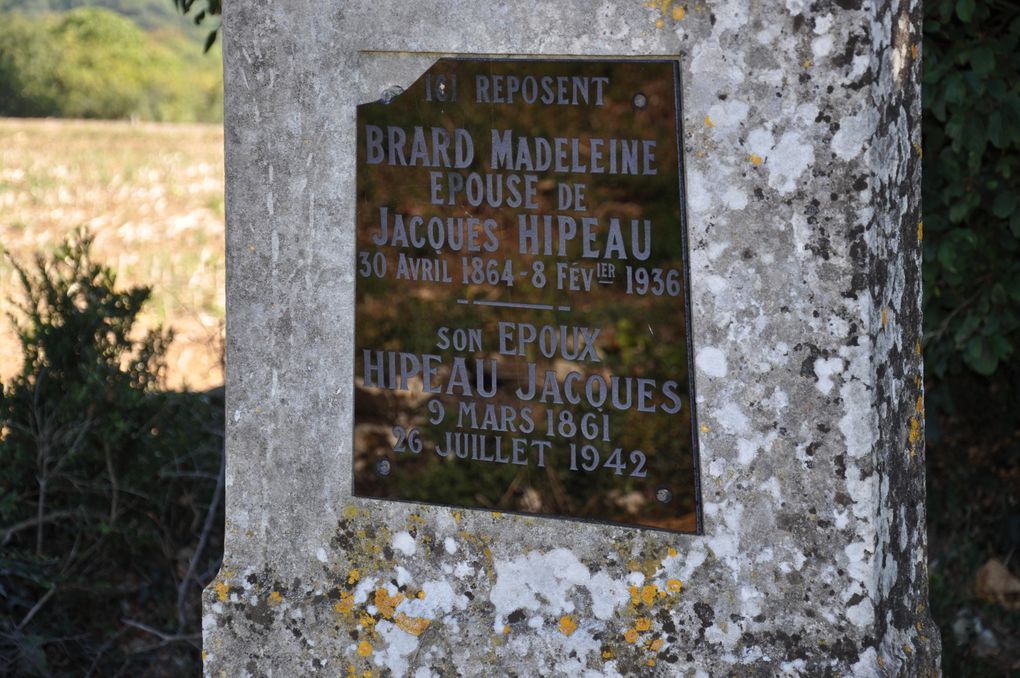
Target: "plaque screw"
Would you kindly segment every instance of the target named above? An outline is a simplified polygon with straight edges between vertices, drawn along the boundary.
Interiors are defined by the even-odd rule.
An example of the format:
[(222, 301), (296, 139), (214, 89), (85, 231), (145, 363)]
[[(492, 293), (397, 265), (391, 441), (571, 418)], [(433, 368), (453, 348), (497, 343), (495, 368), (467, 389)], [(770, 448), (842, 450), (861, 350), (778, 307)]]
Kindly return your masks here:
[(392, 467), (391, 462), (387, 459), (380, 459), (376, 464), (376, 470), (379, 476), (387, 476), (391, 473)]
[(381, 96), (381, 100), (384, 104), (388, 104), (404, 91), (402, 87), (394, 85), (384, 90)]
[(656, 490), (656, 498), (659, 502), (664, 503), (669, 503), (672, 499), (673, 495), (672, 491), (668, 488), (665, 487), (661, 487)]
[(633, 104), (635, 108), (643, 110), (647, 107), (648, 101), (647, 96), (641, 92), (639, 92), (634, 95), (633, 100)]

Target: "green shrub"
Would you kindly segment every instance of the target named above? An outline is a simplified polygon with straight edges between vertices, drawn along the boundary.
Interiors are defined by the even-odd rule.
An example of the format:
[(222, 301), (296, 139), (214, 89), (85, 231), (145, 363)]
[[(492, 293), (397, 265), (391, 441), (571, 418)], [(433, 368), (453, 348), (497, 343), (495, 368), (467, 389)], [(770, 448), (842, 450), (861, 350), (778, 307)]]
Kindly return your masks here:
[(1014, 358), (1020, 337), (1020, 160), (1020, 5), (1002, 2), (977, 3), (973, 0), (934, 0), (925, 5), (923, 98), (924, 168), (924, 310), (927, 329), (926, 364), (928, 371), (940, 379), (957, 375), (965, 367), (987, 377)]
[(222, 546), (222, 403), (201, 395), (159, 392), (169, 333), (139, 331), (137, 317), (149, 295), (148, 288), (116, 289), (113, 272), (90, 259), (90, 238), (81, 231), (48, 260), (39, 257), (33, 270), (15, 264), (25, 294), (17, 327), (24, 357), (22, 372), (0, 390), (0, 674), (39, 675), (125, 674), (176, 675), (197, 668), (200, 624), (199, 590), (216, 573)]
[(0, 28), (0, 115), (21, 116), (45, 115), (49, 112), (57, 109), (60, 94), (56, 81), (52, 76), (59, 56), (52, 36), (47, 32), (38, 30), (35, 23), (17, 14), (7, 16)]
[[(1020, 623), (1020, 613), (978, 598), (974, 590), (975, 572), (991, 558), (1009, 559), (1019, 545), (1007, 526), (1019, 523), (1016, 484), (1020, 459), (1020, 372), (1017, 349), (1020, 345), (1020, 120), (1020, 9), (1016, 3), (967, 0), (932, 0), (925, 4), (923, 67), (923, 198), (925, 353), (927, 384), (927, 476), (931, 610), (942, 631), (944, 675), (1006, 676), (1017, 667), (1017, 646), (1009, 640)], [(999, 642), (999, 652), (978, 652), (977, 634), (982, 628)]]
[(0, 14), (0, 115), (118, 119), (133, 118), (157, 121), (218, 121), (222, 119), (222, 75), (218, 53), (203, 55), (199, 46), (180, 31), (167, 28), (146, 33), (130, 19), (102, 8), (80, 8), (56, 15), (24, 16), (18, 13)]

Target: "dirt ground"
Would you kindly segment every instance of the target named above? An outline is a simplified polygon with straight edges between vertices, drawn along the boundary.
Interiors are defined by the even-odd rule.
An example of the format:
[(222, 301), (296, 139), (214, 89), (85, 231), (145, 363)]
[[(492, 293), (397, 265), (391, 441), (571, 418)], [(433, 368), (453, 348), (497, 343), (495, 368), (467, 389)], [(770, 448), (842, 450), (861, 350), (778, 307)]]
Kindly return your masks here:
[[(168, 388), (202, 390), (223, 384), (222, 358), (224, 315), (223, 131), (221, 126), (93, 121), (0, 119), (0, 245), (19, 262), (29, 265), (35, 253), (50, 251), (81, 224), (89, 228), (95, 237), (94, 257), (114, 270), (121, 286), (148, 285), (154, 290), (142, 321), (146, 328), (161, 324), (174, 330), (176, 337), (168, 353)], [(20, 352), (9, 315), (13, 309), (9, 298), (20, 298), (21, 290), (9, 260), (0, 256), (0, 381), (5, 381), (20, 368)]]

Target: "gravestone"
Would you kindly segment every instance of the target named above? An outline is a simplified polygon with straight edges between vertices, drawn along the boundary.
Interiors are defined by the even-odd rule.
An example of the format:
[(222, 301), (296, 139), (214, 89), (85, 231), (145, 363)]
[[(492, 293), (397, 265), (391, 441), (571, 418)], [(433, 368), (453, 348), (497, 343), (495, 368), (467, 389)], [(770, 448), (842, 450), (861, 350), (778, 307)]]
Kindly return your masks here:
[(907, 2), (772, 3), (542, 3), (505, 5), (426, 2), (226, 4), (224, 19), (228, 282), (226, 544), (222, 570), (204, 594), (204, 661), (208, 675), (764, 675), (925, 675), (938, 673), (939, 641), (927, 604), (920, 309), (919, 4)]

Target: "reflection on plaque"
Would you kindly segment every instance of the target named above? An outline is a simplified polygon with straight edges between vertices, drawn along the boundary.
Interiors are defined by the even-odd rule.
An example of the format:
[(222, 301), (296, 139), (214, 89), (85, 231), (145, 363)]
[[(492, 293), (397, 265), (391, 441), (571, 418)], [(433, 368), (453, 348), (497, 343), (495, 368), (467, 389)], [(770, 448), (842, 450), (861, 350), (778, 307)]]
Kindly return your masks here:
[(591, 520), (688, 532), (700, 531), (694, 398), (689, 366), (690, 349), (678, 69), (676, 61), (604, 61), (440, 59), (407, 90), (358, 107), (356, 372), (354, 491), (357, 496)]

